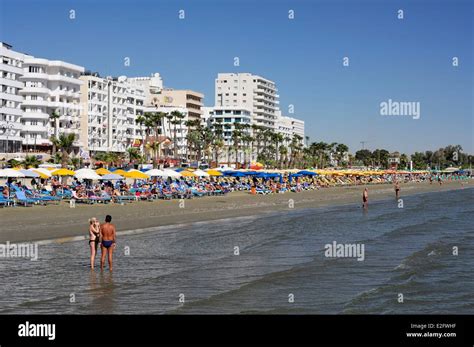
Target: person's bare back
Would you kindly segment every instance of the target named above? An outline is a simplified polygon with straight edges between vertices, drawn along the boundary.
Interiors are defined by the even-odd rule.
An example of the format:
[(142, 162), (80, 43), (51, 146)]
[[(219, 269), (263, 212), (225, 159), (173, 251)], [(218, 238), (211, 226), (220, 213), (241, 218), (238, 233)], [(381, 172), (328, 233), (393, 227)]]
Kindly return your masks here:
[(103, 269), (106, 255), (108, 256), (109, 269), (112, 270), (113, 268), (113, 251), (115, 247), (116, 243), (116, 230), (115, 226), (111, 222), (112, 218), (110, 215), (106, 215), (105, 223), (101, 225), (100, 231), (101, 241), (101, 252), (102, 250), (101, 259), (101, 269)]

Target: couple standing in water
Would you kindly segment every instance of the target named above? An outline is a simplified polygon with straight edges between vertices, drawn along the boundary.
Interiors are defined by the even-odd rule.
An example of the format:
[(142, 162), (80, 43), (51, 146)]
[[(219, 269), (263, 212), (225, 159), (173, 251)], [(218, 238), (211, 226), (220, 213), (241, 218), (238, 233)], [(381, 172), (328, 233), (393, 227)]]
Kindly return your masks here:
[(90, 261), (91, 269), (94, 269), (95, 257), (97, 253), (99, 244), (101, 247), (101, 259), (100, 266), (102, 270), (105, 263), (105, 259), (107, 255), (109, 266), (109, 270), (112, 271), (113, 267), (113, 252), (116, 246), (116, 230), (114, 224), (111, 223), (112, 219), (111, 215), (107, 215), (105, 219), (105, 223), (101, 225), (95, 217), (89, 220), (89, 244), (91, 252)]

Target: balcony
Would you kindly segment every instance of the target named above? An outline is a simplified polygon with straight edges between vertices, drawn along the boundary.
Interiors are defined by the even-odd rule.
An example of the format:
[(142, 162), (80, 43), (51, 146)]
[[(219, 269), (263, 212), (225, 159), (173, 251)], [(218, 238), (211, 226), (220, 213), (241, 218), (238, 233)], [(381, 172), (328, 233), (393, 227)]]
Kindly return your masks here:
[(37, 120), (41, 119), (44, 120), (48, 120), (50, 116), (46, 113), (40, 112), (23, 112), (22, 119), (33, 119)]
[(19, 94), (23, 95), (36, 94), (45, 95), (49, 95), (50, 91), (48, 88), (42, 87), (25, 87), (19, 91)]
[(73, 84), (77, 85), (81, 85), (83, 83), (81, 80), (67, 76), (57, 74), (55, 75), (49, 75), (49, 80), (52, 81), (64, 82)]
[(18, 75), (23, 75), (24, 71), (23, 68), (16, 66), (6, 64), (2, 64), (2, 68), (0, 68), (4, 71), (14, 73)]
[(19, 78), (21, 82), (22, 81), (26, 81), (37, 80), (47, 81), (49, 76), (47, 73), (41, 72), (28, 72)]
[(24, 132), (31, 133), (47, 133), (47, 129), (45, 125), (34, 125), (24, 124), (23, 127), (22, 131)]
[(46, 107), (50, 106), (50, 102), (46, 100), (42, 100), (38, 99), (39, 100), (24, 99), (26, 100), (23, 100), (22, 106), (41, 107)]
[(17, 116), (22, 116), (23, 114), (23, 110), (18, 108), (14, 108), (3, 106), (4, 107), (0, 107), (0, 113)]
[(18, 80), (16, 80), (5, 78), (0, 78), (0, 85), (10, 86), (13, 87), (18, 88), (22, 88), (24, 87), (24, 83)]
[(0, 92), (0, 99), (5, 100), (9, 100), (19, 102), (23, 102), (23, 98), (21, 95), (11, 94), (4, 92)]

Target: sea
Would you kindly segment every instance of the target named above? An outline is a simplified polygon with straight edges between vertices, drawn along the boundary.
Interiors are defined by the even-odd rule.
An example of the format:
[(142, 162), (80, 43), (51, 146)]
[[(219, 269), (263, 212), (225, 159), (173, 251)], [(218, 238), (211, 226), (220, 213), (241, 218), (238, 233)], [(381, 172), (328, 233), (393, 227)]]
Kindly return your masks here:
[[(132, 231), (118, 237), (113, 271), (90, 270), (88, 241), (42, 243), (38, 247), (38, 259), (12, 258), (0, 259), (0, 314), (326, 314), (474, 314), (474, 189), (467, 188), (458, 190), (402, 196), (403, 202), (391, 199), (371, 203), (366, 211), (356, 204), (265, 213), (255, 210), (255, 215), (237, 218), (153, 228), (146, 232)], [(347, 252), (328, 254), (329, 245), (363, 245), (363, 259)]]

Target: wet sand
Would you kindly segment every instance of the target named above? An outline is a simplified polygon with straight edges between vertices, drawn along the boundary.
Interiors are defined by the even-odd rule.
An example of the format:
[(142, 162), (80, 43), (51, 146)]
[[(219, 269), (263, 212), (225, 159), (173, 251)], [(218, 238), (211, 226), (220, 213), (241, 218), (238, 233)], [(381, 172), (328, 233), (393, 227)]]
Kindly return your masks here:
[[(122, 231), (178, 224), (198, 222), (227, 218), (257, 215), (270, 212), (290, 210), (290, 198), (294, 203), (294, 209), (310, 208), (344, 204), (361, 204), (361, 197), (365, 185), (358, 186), (326, 188), (298, 193), (291, 193), (253, 196), (246, 192), (234, 192), (224, 196), (207, 197), (184, 200), (184, 208), (179, 200), (165, 201), (161, 200), (150, 202), (144, 201), (122, 204), (95, 205), (77, 204), (75, 208), (70, 208), (68, 203), (64, 202), (58, 205), (6, 208), (0, 208), (0, 242), (34, 241), (64, 238), (58, 242), (67, 241), (76, 236), (88, 236), (88, 218), (97, 217), (102, 221), (107, 214), (111, 214), (118, 231)], [(472, 187), (473, 181), (449, 181), (440, 185), (436, 183), (409, 183), (401, 185), (401, 197), (412, 194), (428, 192), (435, 192)], [(393, 186), (388, 184), (380, 184), (367, 186), (369, 190), (369, 211), (370, 202), (390, 198), (396, 199)]]

